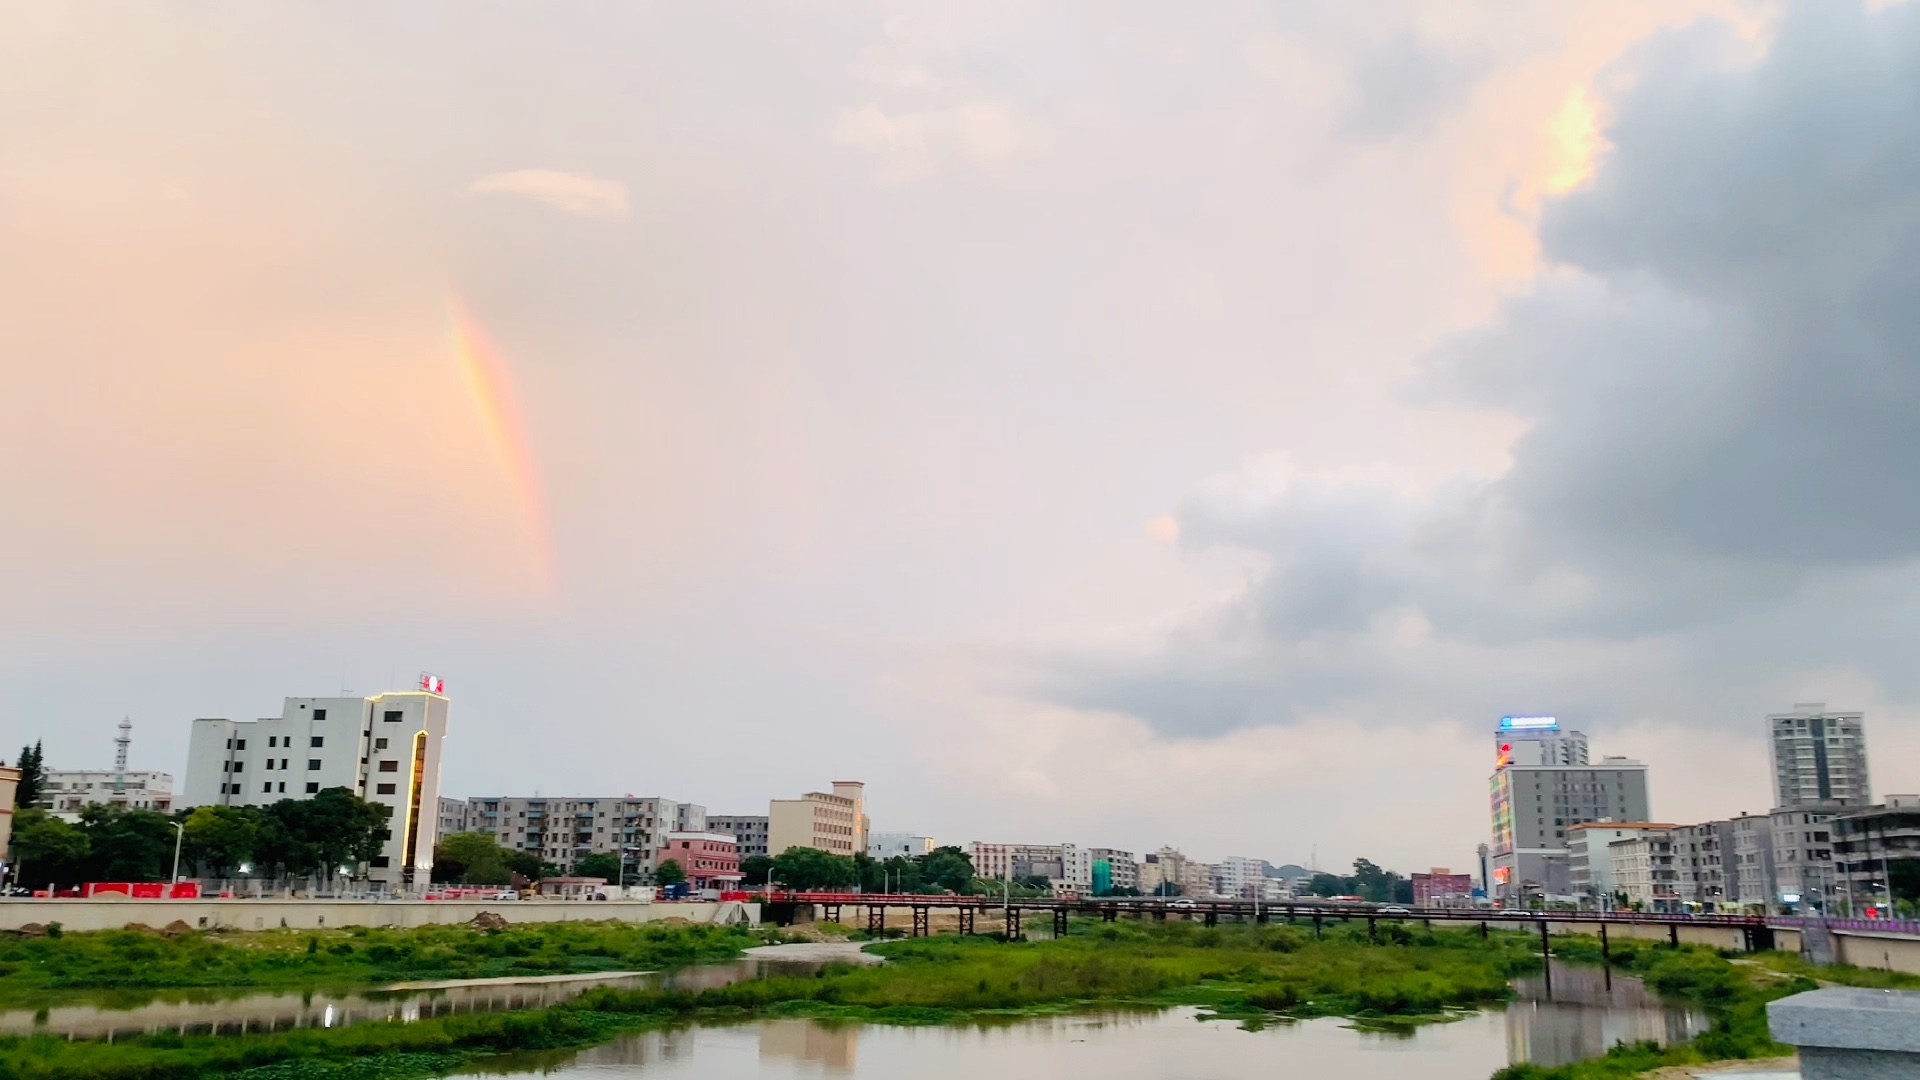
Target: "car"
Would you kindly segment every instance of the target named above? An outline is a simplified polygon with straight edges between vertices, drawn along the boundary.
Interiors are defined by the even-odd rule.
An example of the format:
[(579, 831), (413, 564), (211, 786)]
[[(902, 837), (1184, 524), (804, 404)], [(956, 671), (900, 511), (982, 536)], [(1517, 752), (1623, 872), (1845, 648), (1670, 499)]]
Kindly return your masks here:
[(1387, 905), (1376, 909), (1377, 913), (1387, 915), (1410, 915), (1411, 911), (1405, 907), (1397, 905)]
[(511, 890), (501, 890), (490, 895), (488, 899), (495, 901), (507, 901), (512, 900), (516, 901), (520, 899), (520, 895), (517, 891)]
[(1178, 899), (1171, 902), (1169, 906), (1176, 908), (1193, 908), (1197, 906), (1193, 900), (1187, 899)]

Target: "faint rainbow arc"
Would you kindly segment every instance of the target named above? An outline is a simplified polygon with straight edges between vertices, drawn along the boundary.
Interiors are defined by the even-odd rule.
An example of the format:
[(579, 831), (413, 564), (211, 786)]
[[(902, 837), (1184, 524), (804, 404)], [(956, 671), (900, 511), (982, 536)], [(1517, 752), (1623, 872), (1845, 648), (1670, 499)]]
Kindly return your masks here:
[(547, 517), (537, 468), (510, 375), (476, 320), (457, 296), (449, 296), (448, 305), (455, 351), (499, 464), (515, 496), (535, 554), (543, 585), (550, 585), (554, 574)]

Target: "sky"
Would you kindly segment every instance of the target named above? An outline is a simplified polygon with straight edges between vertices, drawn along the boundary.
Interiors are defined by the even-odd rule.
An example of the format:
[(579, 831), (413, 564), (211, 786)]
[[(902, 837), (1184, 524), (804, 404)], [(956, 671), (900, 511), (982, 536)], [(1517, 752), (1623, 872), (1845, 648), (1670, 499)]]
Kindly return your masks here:
[(1920, 278), (1920, 4), (1837, 0), (1483, 0), (867, 3), (151, 2), (0, 4), (0, 711), (0, 752), (41, 739), (52, 767), (105, 767), (120, 718), (134, 721), (133, 765), (181, 773), (192, 718), (277, 715), (282, 696), (383, 691), (438, 673), (454, 703), (441, 786), (448, 794), (663, 795), (741, 814), (841, 779), (865, 780), (874, 827), (955, 841), (1058, 842), (1307, 863), (1466, 867), (1486, 835), (1492, 726), (1503, 713), (1548, 713), (1650, 766), (1653, 816), (1684, 823), (1770, 805), (1763, 715), (1811, 700), (1866, 711), (1875, 793), (1920, 790)]

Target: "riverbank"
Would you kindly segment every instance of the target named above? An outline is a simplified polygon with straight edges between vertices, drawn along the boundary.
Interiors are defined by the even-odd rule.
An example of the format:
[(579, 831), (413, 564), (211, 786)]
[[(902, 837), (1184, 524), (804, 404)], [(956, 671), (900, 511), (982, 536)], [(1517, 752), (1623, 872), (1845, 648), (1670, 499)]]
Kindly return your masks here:
[(1334, 1016), (1412, 1021), (1510, 997), (1509, 978), (1539, 968), (1524, 935), (1497, 934), (1483, 942), (1475, 932), (1382, 928), (1382, 942), (1369, 944), (1364, 928), (1344, 928), (1317, 942), (1310, 931), (1284, 926), (1210, 928), (1176, 923), (1091, 925), (1057, 941), (1003, 943), (987, 938), (938, 938), (888, 942), (871, 947), (891, 962), (875, 966), (831, 965), (813, 977), (760, 979), (704, 989), (592, 990), (565, 1004), (535, 1012), (462, 1016), (334, 1030), (315, 1029), (234, 1037), (161, 1035), (106, 1044), (38, 1037), (0, 1041), (0, 1074), (31, 1080), (245, 1077), (249, 1080), (384, 1080), (442, 1072), (473, 1059), (509, 1052), (582, 1048), (639, 1028), (756, 1017), (802, 1016), (896, 1024), (935, 1024), (1039, 1014), (1099, 1005), (1201, 1005), (1217, 1016), (1248, 1020), (1278, 1016)]
[(404, 929), (367, 927), (328, 931), (190, 932), (167, 936), (155, 931), (131, 929), (34, 937), (0, 936), (0, 1007), (45, 1007), (84, 993), (107, 990), (341, 988), (433, 980), (462, 980), (650, 970), (735, 959), (746, 949), (780, 939), (776, 933), (742, 926), (560, 922), (522, 924), (505, 927), (427, 926)]

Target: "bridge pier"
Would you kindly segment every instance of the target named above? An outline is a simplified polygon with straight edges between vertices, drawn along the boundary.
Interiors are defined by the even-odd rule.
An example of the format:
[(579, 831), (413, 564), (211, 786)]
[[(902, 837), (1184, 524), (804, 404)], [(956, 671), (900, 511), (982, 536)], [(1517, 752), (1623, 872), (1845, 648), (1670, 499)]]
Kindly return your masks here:
[(1374, 916), (1370, 915), (1367, 917), (1368, 935), (1370, 942), (1377, 942), (1377, 922)]
[(1549, 1000), (1552, 994), (1552, 980), (1549, 935), (1549, 927), (1547, 921), (1543, 918), (1539, 921), (1541, 953), (1542, 957), (1545, 986)]
[(1670, 923), (1668, 927), (1669, 933), (1669, 943), (1671, 948), (1678, 949), (1680, 944), (1678, 936), (1678, 923)]
[(1060, 907), (1053, 910), (1054, 934), (1056, 938), (1063, 938), (1067, 936), (1069, 914), (1066, 908)]
[(970, 907), (961, 907), (958, 912), (958, 932), (963, 935), (970, 935), (974, 934), (975, 909)]
[(881, 905), (869, 904), (867, 910), (867, 928), (869, 935), (880, 936), (885, 928), (885, 908)]
[(1204, 914), (1204, 925), (1208, 927), (1214, 927), (1218, 925), (1218, 918), (1219, 914), (1217, 908), (1209, 907)]
[(928, 937), (930, 933), (930, 908), (926, 906), (916, 905), (912, 907), (912, 937)]
[(1022, 913), (1020, 908), (1012, 907), (1007, 910), (1006, 917), (1005, 936), (1010, 941), (1015, 940), (1021, 935), (1021, 919)]
[(837, 904), (821, 904), (822, 913), (825, 917), (826, 921), (837, 923), (841, 921), (841, 905)]
[(1603, 920), (1599, 925), (1599, 933), (1602, 953), (1604, 986), (1608, 990), (1612, 990), (1611, 979), (1611, 965), (1610, 948), (1607, 925)]
[(1118, 908), (1114, 905), (1109, 905), (1101, 908), (1101, 917), (1103, 922), (1117, 922)]
[(1479, 929), (1480, 935), (1483, 941), (1487, 940), (1489, 936), (1489, 925), (1483, 920), (1479, 925)]
[(1316, 939), (1321, 938), (1323, 927), (1323, 919), (1322, 915), (1318, 910), (1313, 913), (1313, 921), (1314, 935)]

